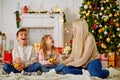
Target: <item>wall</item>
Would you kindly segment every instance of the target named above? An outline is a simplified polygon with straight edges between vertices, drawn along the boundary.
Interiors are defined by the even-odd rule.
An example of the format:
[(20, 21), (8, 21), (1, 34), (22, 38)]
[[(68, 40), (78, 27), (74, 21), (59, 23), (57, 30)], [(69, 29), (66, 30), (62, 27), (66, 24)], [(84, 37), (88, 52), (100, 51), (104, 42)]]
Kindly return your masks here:
[[(82, 2), (84, 1), (82, 0), (0, 0), (0, 31), (4, 32), (5, 34), (6, 32), (7, 38), (7, 45), (9, 45), (9, 42), (14, 41), (14, 46), (18, 45), (17, 44), (17, 42), (15, 36), (17, 30), (16, 25), (15, 14), (13, 13), (17, 10), (21, 10), (21, 6), (22, 7), (25, 5), (30, 6), (31, 9), (36, 10), (50, 10), (51, 8), (53, 9), (56, 7), (54, 6), (59, 6), (62, 11), (65, 12), (66, 17), (67, 21), (67, 22), (64, 27), (65, 27), (65, 42), (67, 44), (66, 42), (69, 42), (69, 39), (71, 35), (70, 29), (71, 27), (71, 21), (77, 18), (79, 18), (79, 14), (78, 13), (79, 7), (80, 7)], [(120, 1), (118, 0), (119, 2), (120, 4)], [(8, 47), (9, 49), (9, 46)]]

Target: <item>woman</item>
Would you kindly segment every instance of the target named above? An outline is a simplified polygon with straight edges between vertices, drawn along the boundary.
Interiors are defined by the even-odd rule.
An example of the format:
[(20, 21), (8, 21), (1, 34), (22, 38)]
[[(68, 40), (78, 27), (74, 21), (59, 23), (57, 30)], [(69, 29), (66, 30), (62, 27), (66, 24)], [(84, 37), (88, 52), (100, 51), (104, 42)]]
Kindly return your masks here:
[(102, 70), (102, 66), (98, 56), (98, 51), (97, 49), (95, 40), (93, 36), (89, 31), (88, 29), (88, 25), (86, 21), (83, 19), (78, 19), (74, 21), (73, 22), (73, 26), (72, 30), (71, 30), (74, 36), (72, 46), (72, 52), (69, 58), (64, 61), (64, 64), (67, 65), (63, 68), (62, 73), (65, 74), (83, 74), (82, 71), (83, 68), (89, 71), (90, 75), (92, 76), (96, 76), (101, 78), (105, 78), (109, 75), (109, 71), (107, 70)]

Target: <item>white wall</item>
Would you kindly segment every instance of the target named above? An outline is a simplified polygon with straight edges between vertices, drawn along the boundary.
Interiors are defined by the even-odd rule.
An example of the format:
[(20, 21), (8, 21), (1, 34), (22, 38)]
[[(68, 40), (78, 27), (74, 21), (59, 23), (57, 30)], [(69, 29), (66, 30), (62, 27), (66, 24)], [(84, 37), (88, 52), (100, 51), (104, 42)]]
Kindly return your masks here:
[[(63, 12), (65, 12), (66, 17), (67, 21), (67, 23), (65, 25), (65, 31), (66, 29), (65, 36), (65, 41), (68, 42), (69, 42), (69, 38), (71, 33), (70, 34), (71, 21), (77, 18), (79, 18), (79, 14), (78, 13), (79, 7), (80, 7), (82, 2), (84, 1), (82, 0), (0, 0), (0, 31), (4, 32), (5, 34), (6, 32), (7, 38), (7, 42), (11, 41), (9, 40), (14, 40), (15, 45), (14, 43), (15, 46), (17, 43), (15, 36), (17, 30), (16, 25), (15, 15), (14, 13), (17, 9), (18, 11), (18, 3), (20, 3), (19, 10), (25, 5), (30, 6), (31, 9), (36, 10), (50, 10), (51, 8), (54, 9), (57, 4)], [(119, 2), (120, 4), (120, 1), (118, 0)]]

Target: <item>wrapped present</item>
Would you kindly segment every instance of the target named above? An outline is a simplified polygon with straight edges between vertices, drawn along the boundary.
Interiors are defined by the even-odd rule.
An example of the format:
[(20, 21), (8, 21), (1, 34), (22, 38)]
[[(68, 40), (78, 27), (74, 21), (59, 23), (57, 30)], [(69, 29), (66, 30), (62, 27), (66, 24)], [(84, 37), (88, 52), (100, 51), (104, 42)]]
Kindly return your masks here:
[(115, 67), (116, 62), (115, 57), (115, 55), (116, 57), (115, 52), (110, 52), (108, 58), (108, 66), (111, 67)]
[(5, 51), (4, 54), (4, 63), (12, 64), (12, 51), (10, 49), (9, 51)]
[(99, 57), (102, 64), (102, 68), (107, 68), (108, 66), (108, 54), (99, 54)]

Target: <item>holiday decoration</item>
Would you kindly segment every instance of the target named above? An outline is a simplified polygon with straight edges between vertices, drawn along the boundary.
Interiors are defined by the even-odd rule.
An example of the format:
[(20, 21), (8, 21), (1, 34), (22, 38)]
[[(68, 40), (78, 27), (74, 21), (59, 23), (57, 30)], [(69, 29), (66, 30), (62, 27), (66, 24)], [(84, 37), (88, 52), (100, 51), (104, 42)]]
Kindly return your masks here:
[(50, 63), (54, 63), (55, 61), (55, 59), (54, 58), (50, 58), (49, 61)]
[(114, 61), (116, 61), (115, 58), (115, 53), (113, 52), (111, 52), (107, 55), (109, 55), (108, 58), (108, 66), (111, 67), (115, 67), (116, 62)]
[(21, 27), (20, 26), (20, 22), (21, 20), (19, 11), (17, 11), (15, 12), (16, 16), (16, 20), (17, 28)]
[(82, 6), (81, 6), (79, 10), (80, 18), (85, 18), (89, 26), (89, 31), (94, 35), (97, 45), (97, 47), (99, 51), (101, 54), (104, 53), (114, 52), (118, 52), (119, 47), (120, 49), (119, 43), (120, 45), (120, 29), (119, 31), (120, 27), (120, 9), (118, 8), (118, 4), (117, 0), (83, 0)]
[(102, 64), (102, 68), (107, 68), (108, 66), (108, 54), (99, 54), (99, 57)]
[(4, 63), (11, 64), (12, 64), (12, 51), (10, 49), (9, 51), (5, 51), (4, 54)]

